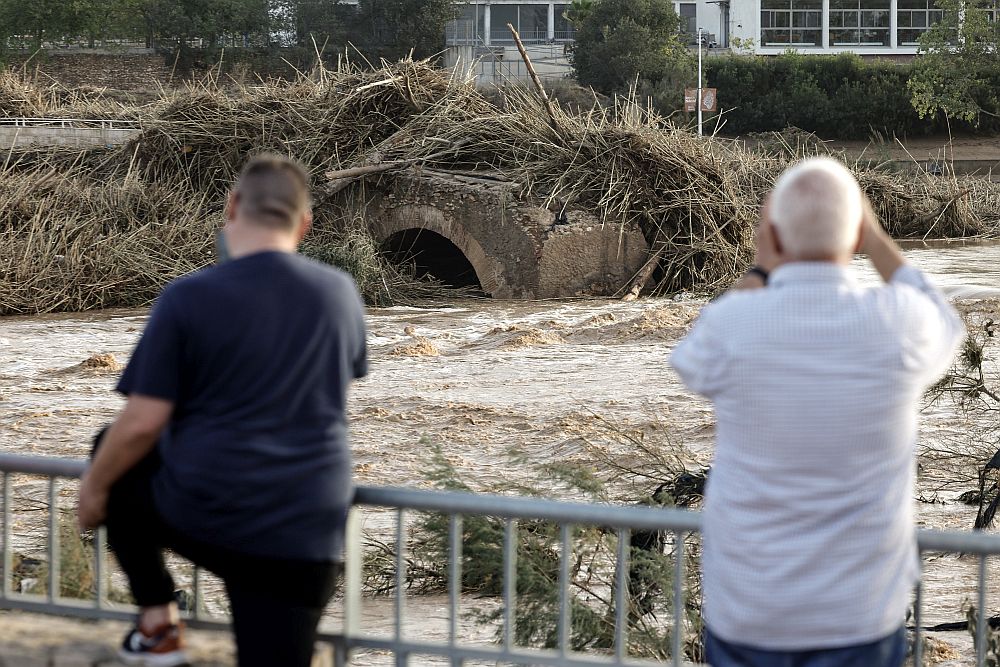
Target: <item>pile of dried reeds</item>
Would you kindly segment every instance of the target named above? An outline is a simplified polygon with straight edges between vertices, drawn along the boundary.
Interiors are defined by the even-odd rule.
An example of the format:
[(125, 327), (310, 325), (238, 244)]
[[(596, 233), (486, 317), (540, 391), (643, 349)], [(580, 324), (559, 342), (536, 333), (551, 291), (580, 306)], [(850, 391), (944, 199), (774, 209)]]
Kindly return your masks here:
[(99, 119), (137, 119), (153, 110), (128, 105), (108, 94), (105, 90), (93, 88), (83, 89), (68, 89), (51, 80), (44, 80), (38, 73), (33, 74), (24, 69), (0, 69), (0, 117)]
[[(217, 80), (165, 94), (160, 102), (121, 112), (142, 117), (144, 131), (123, 147), (79, 152), (62, 149), (10, 151), (0, 172), (0, 313), (37, 312), (148, 303), (165, 281), (210, 262), (212, 229), (219, 223), (225, 192), (248, 155), (267, 149), (296, 156), (310, 169), (316, 187), (318, 220), (336, 228), (345, 213), (333, 207), (325, 174), (331, 170), (396, 164), (423, 165), (446, 170), (482, 170), (507, 177), (520, 200), (585, 208), (607, 221), (639, 224), (650, 242), (660, 267), (658, 290), (717, 289), (727, 284), (750, 260), (752, 231), (761, 199), (793, 156), (749, 150), (731, 142), (703, 139), (672, 127), (647, 109), (626, 99), (585, 113), (563, 111), (557, 103), (545, 103), (532, 91), (514, 86), (491, 102), (470, 84), (424, 62), (404, 61), (365, 71), (346, 63), (335, 71), (322, 69), (293, 81), (221, 86)], [(854, 165), (859, 180), (896, 236), (969, 236), (993, 232), (1000, 218), (1000, 189), (984, 180), (900, 175)], [(65, 108), (10, 74), (0, 78), (0, 113), (68, 114)], [(382, 272), (372, 248), (340, 232), (321, 238), (339, 247), (314, 252), (342, 258), (344, 248), (363, 248), (365, 265)], [(397, 274), (393, 296), (368, 294), (381, 302), (407, 293), (406, 280)]]

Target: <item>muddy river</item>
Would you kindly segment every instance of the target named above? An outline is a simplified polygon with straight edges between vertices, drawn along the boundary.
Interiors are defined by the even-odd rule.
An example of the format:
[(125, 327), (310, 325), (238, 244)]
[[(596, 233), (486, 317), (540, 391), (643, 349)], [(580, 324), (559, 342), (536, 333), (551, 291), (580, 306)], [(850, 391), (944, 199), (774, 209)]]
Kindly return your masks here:
[[(473, 489), (490, 490), (536, 481), (538, 466), (553, 462), (575, 462), (595, 466), (607, 455), (630, 457), (626, 443), (612, 434), (615, 429), (644, 434), (650, 441), (669, 442), (692, 468), (711, 461), (713, 416), (709, 404), (685, 391), (666, 362), (671, 348), (687, 330), (703, 302), (693, 296), (626, 303), (609, 300), (506, 302), (464, 300), (424, 307), (398, 307), (369, 312), (371, 376), (355, 385), (351, 398), (352, 439), (358, 484), (428, 487), (429, 455), (437, 445)], [(93, 432), (111, 418), (122, 402), (112, 391), (119, 364), (126, 362), (145, 322), (146, 310), (0, 318), (0, 451), (78, 457), (86, 455)], [(947, 245), (908, 248), (909, 260), (930, 273), (964, 308), (995, 314), (1000, 293), (1000, 245)], [(975, 561), (955, 555), (929, 558), (925, 565), (925, 619), (931, 623), (962, 620), (964, 604), (975, 596)], [(922, 525), (968, 530), (976, 511), (955, 501), (961, 487), (938, 490), (937, 480), (921, 480), (921, 495), (940, 502), (915, 502)], [(921, 445), (933, 445), (965, 438), (975, 425), (950, 401), (927, 406), (921, 417)], [(425, 638), (445, 633), (445, 599), (415, 596), (409, 606), (414, 615), (407, 631)], [(366, 603), (365, 626), (388, 630), (392, 608), (384, 599)], [(621, 480), (611, 486), (610, 497), (628, 502), (651, 490), (650, 485)], [(960, 665), (972, 644), (966, 633), (940, 634), (960, 651), (950, 657)], [(991, 568), (991, 613), (1000, 613), (1000, 570)], [(375, 535), (387, 534), (388, 517), (373, 512), (366, 520), (366, 528)], [(466, 619), (466, 631), (485, 641), (493, 632)], [(854, 267), (861, 281), (874, 282), (875, 274), (860, 261)], [(107, 355), (87, 366), (80, 363), (97, 355)], [(377, 664), (380, 658), (370, 655), (362, 664)], [(26, 487), (23, 497), (42, 491)]]

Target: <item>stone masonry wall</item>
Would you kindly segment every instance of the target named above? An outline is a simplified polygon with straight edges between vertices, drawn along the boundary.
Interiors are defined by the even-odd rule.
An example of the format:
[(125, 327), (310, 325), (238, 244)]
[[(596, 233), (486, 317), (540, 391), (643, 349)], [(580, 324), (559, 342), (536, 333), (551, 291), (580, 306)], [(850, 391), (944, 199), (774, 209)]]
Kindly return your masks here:
[(127, 91), (155, 90), (161, 85), (169, 85), (171, 78), (171, 69), (162, 56), (152, 52), (140, 54), (119, 54), (76, 52), (66, 53), (52, 52), (39, 57), (30, 58), (26, 56), (12, 58), (6, 63), (9, 68), (21, 67), (26, 64), (28, 69), (40, 73), (67, 88), (91, 87)]

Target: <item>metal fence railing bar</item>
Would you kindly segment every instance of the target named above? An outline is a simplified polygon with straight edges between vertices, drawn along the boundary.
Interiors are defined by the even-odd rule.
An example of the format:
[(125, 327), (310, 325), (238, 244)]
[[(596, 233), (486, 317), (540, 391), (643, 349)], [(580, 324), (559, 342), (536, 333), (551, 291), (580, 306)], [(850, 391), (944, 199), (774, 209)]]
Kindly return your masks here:
[(0, 126), (53, 128), (68, 129), (135, 130), (141, 129), (141, 123), (129, 120), (109, 119), (60, 118), (0, 117)]
[[(321, 638), (333, 645), (335, 665), (348, 665), (352, 649), (383, 651), (393, 654), (396, 666), (410, 665), (415, 656), (434, 656), (456, 666), (476, 662), (573, 667), (612, 665), (622, 667), (661, 664), (629, 655), (630, 536), (636, 531), (659, 531), (672, 537), (663, 544), (672, 547), (672, 589), (668, 594), (672, 604), (669, 664), (678, 667), (683, 664), (686, 599), (684, 587), (687, 556), (686, 539), (700, 532), (701, 514), (682, 509), (603, 505), (509, 496), (358, 486), (348, 521), (344, 589), (342, 598), (343, 626), (339, 633), (324, 633)], [(95, 531), (93, 545), (95, 581), (92, 600), (64, 599), (60, 594), (60, 481), (81, 477), (87, 464), (79, 460), (0, 454), (2, 489), (0, 572), (0, 608), (90, 618), (131, 620), (136, 609), (108, 601), (104, 529)], [(410, 548), (408, 517), (416, 513), (443, 514), (447, 519), (447, 628), (445, 641), (412, 640), (403, 630), (406, 623), (407, 552)], [(497, 644), (484, 645), (464, 643), (459, 629), (462, 595), (463, 533), (464, 517), (490, 517), (502, 521), (501, 609)], [(599, 653), (573, 650), (573, 601), (570, 591), (574, 539), (581, 526), (598, 527), (616, 538), (609, 596), (613, 613), (613, 639), (610, 647)], [(516, 644), (519, 527), (540, 520), (559, 528), (553, 539), (557, 556), (556, 638), (554, 648), (540, 649)], [(391, 636), (381, 637), (362, 632), (360, 625), (363, 581), (360, 508), (390, 510), (395, 536)], [(48, 505), (46, 523), (47, 590), (42, 596), (13, 590), (12, 564), (13, 486), (15, 476), (45, 477), (44, 500)], [(1000, 553), (1000, 535), (971, 532), (918, 530), (918, 545), (921, 551), (972, 554), (978, 558), (977, 629), (975, 637), (976, 665), (986, 665), (987, 644), (987, 557)], [(200, 570), (195, 568), (192, 581), (194, 603), (186, 615), (192, 628), (228, 629), (228, 619), (204, 615)], [(914, 665), (923, 665), (922, 588), (916, 587), (914, 609)]]

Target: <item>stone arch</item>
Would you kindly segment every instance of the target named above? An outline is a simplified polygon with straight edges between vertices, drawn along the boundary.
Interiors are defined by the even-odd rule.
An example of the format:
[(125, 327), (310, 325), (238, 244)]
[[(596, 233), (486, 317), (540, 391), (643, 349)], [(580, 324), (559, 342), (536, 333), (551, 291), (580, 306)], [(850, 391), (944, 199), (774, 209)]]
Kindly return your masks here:
[(483, 291), (492, 296), (498, 296), (505, 282), (503, 265), (496, 259), (487, 255), (479, 241), (472, 236), (464, 226), (458, 223), (433, 206), (418, 204), (409, 204), (382, 211), (371, 223), (371, 228), (377, 242), (381, 244), (396, 234), (410, 230), (427, 230), (437, 233), (455, 245), (465, 256), (473, 268)]

